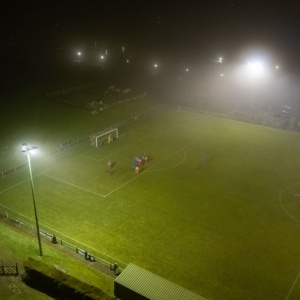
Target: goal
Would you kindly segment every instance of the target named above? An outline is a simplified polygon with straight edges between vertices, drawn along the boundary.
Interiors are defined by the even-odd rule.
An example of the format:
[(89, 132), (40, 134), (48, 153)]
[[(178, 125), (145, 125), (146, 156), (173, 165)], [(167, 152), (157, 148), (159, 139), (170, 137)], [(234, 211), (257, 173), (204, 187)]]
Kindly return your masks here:
[(114, 140), (118, 138), (118, 128), (114, 128), (103, 132), (99, 132), (95, 137), (95, 144), (97, 148), (105, 143), (112, 143)]

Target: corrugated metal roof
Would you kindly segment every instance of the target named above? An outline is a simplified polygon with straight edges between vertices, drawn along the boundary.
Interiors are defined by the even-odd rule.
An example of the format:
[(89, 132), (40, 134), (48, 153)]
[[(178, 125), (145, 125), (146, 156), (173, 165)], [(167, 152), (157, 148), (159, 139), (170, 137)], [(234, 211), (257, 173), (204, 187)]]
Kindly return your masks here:
[(159, 276), (144, 269), (133, 264), (129, 264), (116, 279), (115, 283), (119, 284), (141, 295), (152, 300), (208, 300), (202, 297), (167, 280)]

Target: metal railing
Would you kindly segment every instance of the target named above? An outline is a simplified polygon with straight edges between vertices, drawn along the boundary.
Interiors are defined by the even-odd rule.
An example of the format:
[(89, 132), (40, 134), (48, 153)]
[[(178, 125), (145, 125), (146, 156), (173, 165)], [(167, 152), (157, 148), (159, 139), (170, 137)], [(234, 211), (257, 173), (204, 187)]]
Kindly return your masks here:
[(14, 265), (4, 265), (2, 260), (1, 258), (0, 272), (0, 276), (17, 276), (19, 273), (19, 271), (17, 263), (13, 266)]
[[(78, 246), (71, 243), (63, 239), (58, 237), (55, 235), (44, 230), (40, 229), (40, 233), (42, 240), (45, 239), (51, 240), (52, 244), (58, 244), (69, 249), (82, 256), (88, 261), (97, 263), (113, 271), (117, 271), (115, 269), (116, 261), (112, 262), (100, 257), (94, 253), (87, 251), (89, 249), (83, 249)], [(23, 226), (32, 231), (36, 231), (35, 225), (26, 222), (10, 214), (6, 211), (0, 211), (0, 215), (5, 218), (21, 226)], [(120, 273), (126, 266), (126, 264), (116, 259), (117, 263), (118, 273)], [(0, 273), (1, 276), (1, 270)]]

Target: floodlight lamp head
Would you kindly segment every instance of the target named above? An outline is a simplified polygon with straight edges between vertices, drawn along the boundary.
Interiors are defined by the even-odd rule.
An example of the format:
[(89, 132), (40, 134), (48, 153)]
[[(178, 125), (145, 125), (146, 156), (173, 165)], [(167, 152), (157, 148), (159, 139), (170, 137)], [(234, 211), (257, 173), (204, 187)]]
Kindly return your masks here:
[(23, 152), (27, 152), (28, 148), (27, 144), (25, 143), (23, 143), (21, 147), (21, 151)]
[(35, 150), (39, 148), (35, 146), (30, 147), (25, 143), (23, 143), (21, 147), (21, 151), (24, 152), (30, 153), (34, 153)]

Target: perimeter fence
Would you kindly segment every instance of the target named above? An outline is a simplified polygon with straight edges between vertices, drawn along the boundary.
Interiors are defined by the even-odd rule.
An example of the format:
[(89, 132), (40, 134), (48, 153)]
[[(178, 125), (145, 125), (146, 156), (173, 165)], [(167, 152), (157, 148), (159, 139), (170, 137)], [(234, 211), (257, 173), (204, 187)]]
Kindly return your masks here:
[(293, 120), (286, 119), (282, 118), (281, 119), (263, 114), (264, 113), (251, 114), (243, 112), (229, 111), (220, 112), (211, 110), (205, 110), (205, 109), (188, 106), (184, 105), (179, 108), (184, 110), (189, 111), (196, 113), (208, 115), (229, 119), (239, 121), (244, 123), (248, 123), (268, 127), (272, 127), (272, 128), (298, 132), (300, 131), (300, 120), (298, 124), (298, 118)]
[[(87, 141), (91, 139), (92, 136), (97, 135), (98, 131), (97, 132), (86, 135), (82, 137), (77, 137), (77, 139), (73, 140), (67, 140), (63, 143), (59, 144), (57, 148), (49, 153), (47, 154), (51, 155), (55, 155), (61, 151), (66, 151), (70, 148)], [(110, 130), (114, 128), (118, 128), (136, 120), (140, 119), (149, 113), (150, 113), (155, 110), (157, 110), (157, 106), (156, 108), (146, 111), (146, 112), (135, 115), (129, 118), (115, 123), (106, 128), (102, 129), (103, 130), (100, 129), (101, 132), (105, 132)], [(11, 174), (27, 166), (27, 162), (16, 166), (13, 166), (4, 170), (0, 171), (0, 178)], [(40, 159), (31, 158), (31, 162), (32, 164), (38, 160)]]
[[(73, 244), (66, 240), (59, 237), (54, 234), (40, 228), (39, 230), (42, 241), (46, 242), (50, 242), (55, 245), (59, 245), (67, 249), (71, 250), (75, 253), (83, 257), (87, 260), (96, 264), (100, 264), (100, 265), (110, 269), (116, 275), (123, 271), (127, 264), (123, 262), (116, 259), (112, 260), (105, 259), (98, 254), (95, 254), (96, 251), (91, 251), (87, 245), (85, 250), (83, 248)], [(36, 226), (32, 224), (18, 218), (13, 214), (8, 213), (8, 211), (3, 211), (0, 206), (0, 215), (4, 218), (8, 220), (12, 225), (16, 225), (20, 226), (24, 229), (30, 230), (30, 232), (35, 233), (36, 231)], [(110, 257), (103, 253), (101, 254), (104, 256)], [(3, 266), (0, 270), (5, 270)]]
[[(75, 245), (64, 239), (55, 235), (55, 234), (43, 229), (39, 223), (40, 227), (40, 235), (42, 240), (50, 242), (54, 244), (58, 244), (66, 248), (83, 257), (87, 260), (93, 262), (109, 269), (114, 272), (115, 275), (119, 274), (126, 266), (127, 264), (99, 251), (99, 253), (95, 253), (98, 251), (92, 250), (87, 245), (87, 249), (83, 249), (83, 246)], [(36, 232), (36, 225), (25, 221), (22, 219), (18, 218), (19, 213), (15, 212), (7, 212), (11, 210), (6, 207), (0, 205), (0, 217), (1, 217), (7, 220), (13, 225), (17, 225), (32, 232)], [(157, 107), (139, 114), (133, 116), (127, 119), (117, 122), (106, 128), (102, 131), (110, 130), (113, 128), (118, 128), (142, 118), (148, 114), (156, 110), (162, 106), (157, 106)], [(54, 155), (63, 150), (66, 151), (71, 147), (75, 146), (81, 143), (88, 141), (91, 137), (91, 135), (88, 135), (73, 142), (69, 141), (64, 146), (62, 150), (60, 147), (49, 153), (49, 155)], [(25, 167), (28, 167), (26, 163), (13, 167), (0, 172), (0, 178), (13, 173)], [(32, 159), (32, 164), (39, 160), (37, 159)]]

